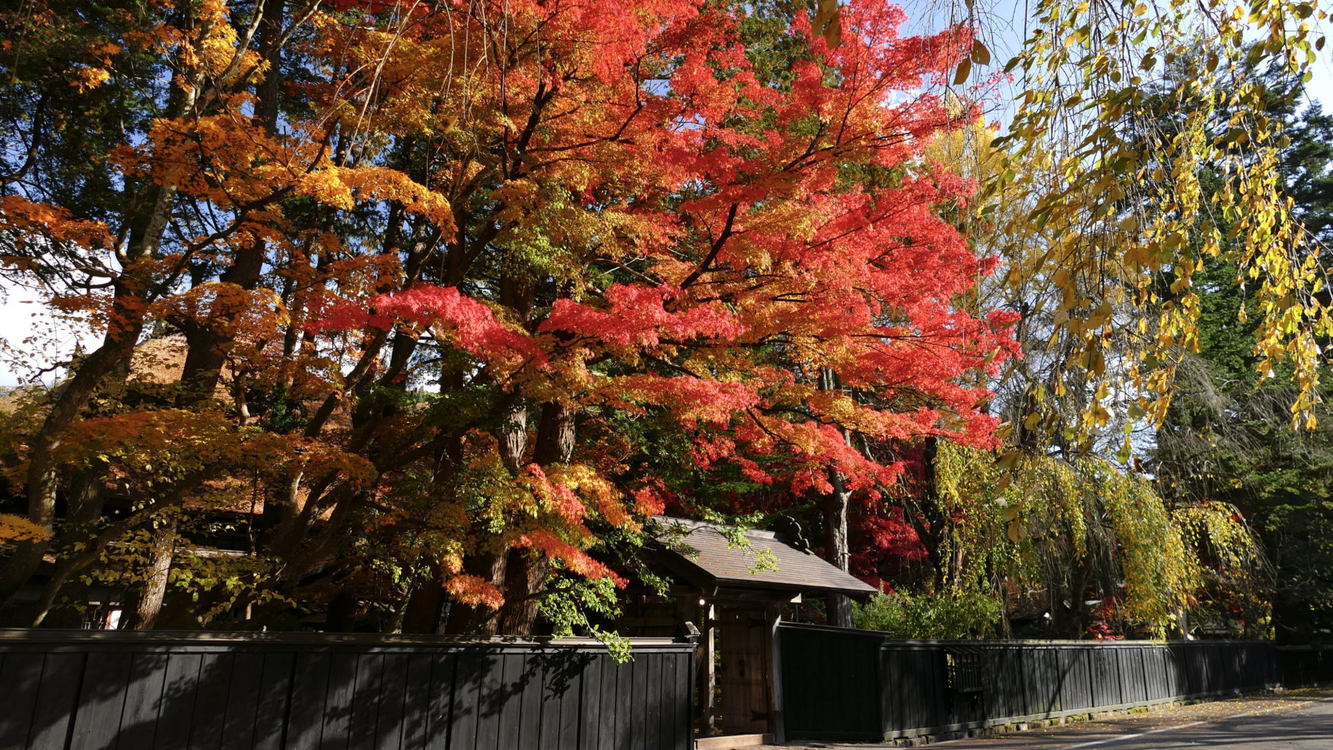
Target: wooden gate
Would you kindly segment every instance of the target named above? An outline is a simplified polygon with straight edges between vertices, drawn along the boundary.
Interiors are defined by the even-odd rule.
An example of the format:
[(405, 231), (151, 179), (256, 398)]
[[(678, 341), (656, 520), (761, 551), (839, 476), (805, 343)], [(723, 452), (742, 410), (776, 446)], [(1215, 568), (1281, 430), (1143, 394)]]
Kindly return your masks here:
[(772, 673), (772, 617), (767, 606), (719, 606), (717, 619), (720, 659), (718, 678), (720, 697), (720, 728), (725, 733), (770, 733), (770, 719), (774, 703)]

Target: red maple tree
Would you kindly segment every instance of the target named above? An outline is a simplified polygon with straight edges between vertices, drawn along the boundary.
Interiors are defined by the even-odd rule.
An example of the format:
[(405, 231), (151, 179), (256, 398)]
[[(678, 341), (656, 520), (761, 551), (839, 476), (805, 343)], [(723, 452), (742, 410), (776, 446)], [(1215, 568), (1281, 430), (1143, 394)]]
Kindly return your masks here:
[[(903, 11), (881, 0), (853, 0), (827, 19), (693, 0), (458, 0), (344, 0), (331, 6), (272, 3), (254, 20), (246, 6), (211, 0), (162, 17), (123, 15), (98, 27), (53, 3), (39, 9), (42, 22), (87, 42), (93, 74), (76, 92), (52, 88), (74, 104), (133, 78), (145, 58), (175, 76), (151, 78), (137, 126), (103, 155), (125, 188), (93, 211), (37, 189), (5, 188), (0, 228), (18, 239), (8, 269), (53, 280), (96, 268), (99, 291), (59, 296), (63, 304), (88, 309), (106, 333), (23, 440), (22, 482), (33, 524), (53, 531), (58, 497), (118, 471), (155, 489), (137, 521), (242, 485), (264, 501), (264, 523), (250, 543), (265, 568), (229, 578), (297, 599), (310, 572), (330, 565), (398, 587), (408, 629), (435, 628), (442, 596), (455, 598), (449, 629), (529, 631), (552, 569), (607, 582), (620, 575), (586, 553), (603, 538), (639, 535), (643, 521), (678, 499), (705, 506), (745, 487), (797, 496), (845, 491), (873, 500), (903, 467), (866, 446), (932, 437), (987, 446), (994, 427), (981, 383), (1013, 349), (1004, 315), (978, 316), (958, 302), (991, 267), (941, 214), (966, 203), (975, 187), (922, 156), (933, 135), (975, 118), (975, 109), (937, 92), (973, 42), (962, 26), (928, 37), (899, 36)], [(95, 395), (123, 385), (148, 331), (177, 334), (185, 341), (184, 370), (173, 382), (98, 416)], [(185, 475), (140, 476), (201, 439), (116, 429), (113, 424), (217, 423), (222, 461)], [(9, 592), (50, 552), (66, 577), (92, 565), (77, 523), (42, 541), (25, 541), (0, 578)], [(96, 455), (61, 442), (91, 416), (120, 442)], [(160, 526), (149, 569), (168, 569), (175, 534), (190, 534), (188, 519)], [(194, 597), (208, 612), (244, 602), (222, 585)], [(166, 583), (161, 574), (149, 588), (138, 623), (152, 623)], [(257, 465), (252, 446), (282, 454)], [(283, 440), (254, 441), (253, 430), (281, 433)]]

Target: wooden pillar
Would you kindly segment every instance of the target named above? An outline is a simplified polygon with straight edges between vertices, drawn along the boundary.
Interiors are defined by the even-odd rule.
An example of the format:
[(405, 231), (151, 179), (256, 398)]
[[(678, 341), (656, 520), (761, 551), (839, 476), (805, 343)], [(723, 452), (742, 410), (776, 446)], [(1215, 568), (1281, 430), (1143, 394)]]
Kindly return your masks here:
[(781, 620), (781, 604), (773, 603), (768, 606), (766, 611), (768, 636), (770, 651), (769, 665), (770, 703), (770, 715), (769, 730), (773, 737), (774, 744), (782, 745), (786, 744), (783, 704), (783, 693), (781, 679), (781, 657), (778, 627)]
[(696, 651), (697, 667), (696, 671), (698, 702), (698, 714), (696, 718), (696, 726), (700, 735), (709, 735), (714, 733), (716, 726), (716, 655), (716, 613), (714, 604), (700, 598), (699, 603), (700, 642)]

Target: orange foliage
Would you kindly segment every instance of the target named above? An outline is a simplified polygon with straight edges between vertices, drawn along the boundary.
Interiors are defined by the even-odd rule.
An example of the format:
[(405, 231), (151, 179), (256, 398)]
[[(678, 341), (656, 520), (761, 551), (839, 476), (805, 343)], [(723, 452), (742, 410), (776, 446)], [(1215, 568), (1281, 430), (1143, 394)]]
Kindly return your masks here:
[[(1004, 318), (974, 316), (956, 304), (991, 267), (940, 214), (940, 206), (965, 204), (974, 188), (922, 159), (932, 134), (971, 120), (976, 111), (928, 93), (973, 46), (964, 28), (922, 38), (899, 36), (903, 12), (881, 0), (854, 0), (843, 7), (836, 49), (798, 12), (769, 41), (792, 54), (781, 70), (765, 69), (742, 42), (740, 6), (692, 1), (470, 0), (446, 3), (347, 0), (283, 22), (298, 25), (272, 67), (249, 23), (250, 4), (190, 3), (191, 22), (174, 25), (175, 12), (128, 20), (117, 34), (88, 28), (53, 4), (40, 13), (101, 39), (88, 58), (76, 96), (92, 97), (134, 70), (130, 55), (149, 56), (174, 75), (170, 91), (144, 102), (138, 127), (98, 155), (132, 196), (85, 217), (51, 195), (0, 195), (0, 228), (21, 250), (2, 259), (8, 272), (58, 278), (87, 274), (88, 259), (117, 251), (108, 283), (61, 289), (137, 336), (164, 330), (188, 341), (180, 392), (159, 388), (98, 412), (91, 388), (50, 448), (56, 466), (99, 472), (122, 493), (201, 492), (207, 479), (246, 473), (271, 497), (308, 497), (307, 506), (253, 543), (281, 563), (278, 585), (294, 590), (311, 567), (339, 559), (391, 581), (425, 575), (463, 604), (500, 608), (505, 582), (458, 574), (464, 559), (532, 549), (577, 576), (625, 580), (588, 553), (611, 527), (630, 534), (683, 495), (708, 504), (721, 484), (829, 492), (830, 472), (866, 494), (897, 480), (900, 464), (853, 447), (849, 433), (880, 442), (936, 437), (989, 446), (996, 420), (985, 412), (983, 383), (1014, 350)], [(121, 361), (92, 358), (99, 384), (114, 383)]]

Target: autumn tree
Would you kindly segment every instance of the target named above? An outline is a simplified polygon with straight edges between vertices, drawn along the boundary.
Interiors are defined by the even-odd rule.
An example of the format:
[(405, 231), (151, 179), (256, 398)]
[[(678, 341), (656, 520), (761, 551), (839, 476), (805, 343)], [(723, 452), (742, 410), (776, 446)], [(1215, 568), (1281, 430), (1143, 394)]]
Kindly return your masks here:
[[(80, 41), (56, 51), (20, 33), (34, 75), (11, 76), (12, 153), (36, 154), (3, 188), (6, 274), (91, 319), (104, 343), (73, 361), (59, 390), (34, 394), (10, 424), (11, 474), (34, 531), (11, 545), (3, 572), (7, 595), (28, 581), (43, 554), (58, 561), (31, 622), (43, 622), (72, 581), (130, 570), (135, 628), (248, 617), (275, 624), (306, 607), (327, 608), (330, 627), (344, 627), (369, 604), (390, 610), (385, 628), (529, 633), (541, 611), (559, 628), (591, 627), (586, 612), (611, 607), (622, 574), (588, 552), (616, 538), (641, 543), (643, 523), (673, 501), (709, 504), (709, 484), (731, 477), (792, 493), (877, 492), (897, 479), (899, 462), (861, 450), (850, 438), (911, 441), (924, 435), (988, 446), (995, 426), (979, 382), (1011, 352), (1006, 317), (961, 310), (954, 301), (991, 268), (937, 209), (965, 202), (976, 187), (921, 155), (934, 135), (968, 119), (968, 109), (926, 93), (973, 47), (963, 27), (925, 38), (899, 37), (902, 11), (877, 1), (851, 3), (833, 18), (800, 12), (762, 16), (706, 4), (656, 1), (609, 8), (599, 3), (187, 3), (100, 15), (57, 3), (4, 21)], [(106, 128), (88, 145), (50, 139), (45, 118), (63, 117), (124, 87), (136, 91), (128, 133)], [(231, 563), (199, 553), (216, 534), (205, 520), (224, 510), (242, 519), (248, 552)], [(80, 201), (41, 188), (87, 162), (105, 164), (108, 180), (87, 182)], [(72, 92), (52, 56), (83, 54), (88, 71)], [(148, 375), (143, 357), (174, 348), (164, 375)], [(783, 72), (756, 67), (777, 46), (791, 62)]]
[[(1031, 226), (1050, 233), (1059, 240), (1035, 260), (1030, 272), (1058, 279), (1063, 296), (1054, 314), (1078, 321), (1069, 377), (1104, 379), (1108, 389), (1127, 395), (1117, 415), (1100, 399), (1088, 400), (1081, 423), (1090, 430), (1128, 416), (1130, 408), (1160, 422), (1170, 404), (1175, 368), (1183, 354), (1197, 349), (1201, 299), (1191, 280), (1211, 259), (1234, 272), (1228, 283), (1256, 299), (1257, 322), (1252, 336), (1259, 377), (1269, 377), (1283, 366), (1296, 386), (1289, 408), (1293, 425), (1312, 427), (1319, 396), (1320, 341), (1329, 331), (1329, 307), (1321, 289), (1322, 262), (1317, 240), (1306, 231), (1277, 172), (1285, 123), (1265, 106), (1267, 87), (1260, 74), (1270, 63), (1289, 76), (1307, 76), (1325, 42), (1316, 25), (1327, 16), (1317, 4), (1302, 2), (1093, 2), (1074, 5), (1054, 0), (1035, 6), (1031, 34), (1007, 66), (1020, 80), (1014, 120), (1002, 143), (1015, 160), (995, 188), (1026, 180), (1022, 163), (1048, 162), (1050, 178), (1028, 192), (1033, 208), (1007, 221), (1006, 230), (1020, 236)], [(1233, 233), (1225, 237), (1205, 219), (1222, 215)], [(1206, 186), (1209, 175), (1218, 175), (1217, 185)]]
[[(1317, 42), (1299, 19), (1323, 14), (1303, 2), (1186, 4), (1038, 3), (1036, 32), (1012, 66), (1025, 88), (997, 170), (971, 180), (927, 149), (944, 134), (970, 128), (979, 108), (938, 88), (992, 57), (966, 23), (927, 37), (901, 36), (904, 12), (886, 3), (530, 2), (375, 0), (177, 0), (148, 5), (38, 2), (4, 13), (0, 230), (2, 273), (97, 335), (97, 344), (65, 361), (58, 388), (24, 392), (3, 422), (4, 463), (10, 487), (0, 598), (37, 587), (37, 609), (8, 608), (16, 623), (50, 623), (95, 579), (125, 588), (133, 628), (234, 621), (280, 626), (319, 610), (327, 627), (476, 632), (591, 629), (610, 612), (649, 519), (667, 509), (732, 510), (741, 493), (819, 507), (829, 557), (842, 564), (851, 522), (868, 529), (913, 456), (992, 447), (1013, 433), (1030, 455), (1058, 443), (1065, 471), (1100, 478), (1104, 463), (1077, 464), (1103, 444), (1087, 435), (1164, 417), (1179, 354), (1198, 345), (1197, 267), (1205, 255), (1255, 281), (1259, 369), (1289, 368), (1296, 417), (1312, 416), (1319, 391), (1316, 342), (1329, 325), (1315, 256), (1270, 174), (1282, 123), (1250, 108), (1258, 89), (1236, 63), (1253, 48), (1300, 71)], [(1207, 27), (1223, 44), (1197, 77), (1172, 89), (1188, 118), (1175, 131), (1134, 129), (1165, 106), (1143, 93), (1146, 72), (1181, 60)], [(1213, 207), (1234, 220), (1241, 243), (1190, 237), (1204, 208), (1197, 163), (1204, 154), (1229, 176)], [(1020, 351), (1010, 327), (1021, 318), (1026, 378), (1006, 393), (1001, 371)], [(974, 216), (980, 197), (1011, 196), (1005, 215)], [(1264, 32), (1258, 47), (1244, 45), (1251, 22)], [(950, 502), (935, 477), (934, 512)], [(227, 536), (242, 555), (213, 554)], [(56, 574), (33, 577), (45, 558)]]
[[(1263, 539), (1274, 569), (1271, 596), (1274, 628), (1279, 639), (1312, 640), (1328, 617), (1329, 550), (1325, 541), (1328, 518), (1326, 477), (1330, 459), (1326, 403), (1315, 408), (1320, 421), (1314, 430), (1291, 430), (1288, 424), (1292, 385), (1281, 376), (1256, 385), (1252, 374), (1257, 362), (1250, 345), (1258, 314), (1253, 301), (1229, 287), (1230, 269), (1210, 261), (1199, 273), (1202, 288), (1208, 292), (1201, 303), (1199, 351), (1183, 358), (1175, 397), (1148, 455), (1165, 493), (1181, 506), (1205, 502), (1227, 502), (1247, 518)], [(1317, 104), (1304, 106), (1300, 82), (1272, 74), (1264, 76), (1269, 88), (1268, 111), (1286, 122), (1289, 142), (1281, 148), (1280, 175), (1293, 202), (1293, 210), (1315, 239), (1327, 243), (1329, 233), (1331, 136), (1333, 121)], [(1242, 590), (1220, 598), (1210, 614), (1213, 618), (1233, 621), (1254, 619)], [(1326, 397), (1330, 386), (1323, 381), (1319, 395)]]

